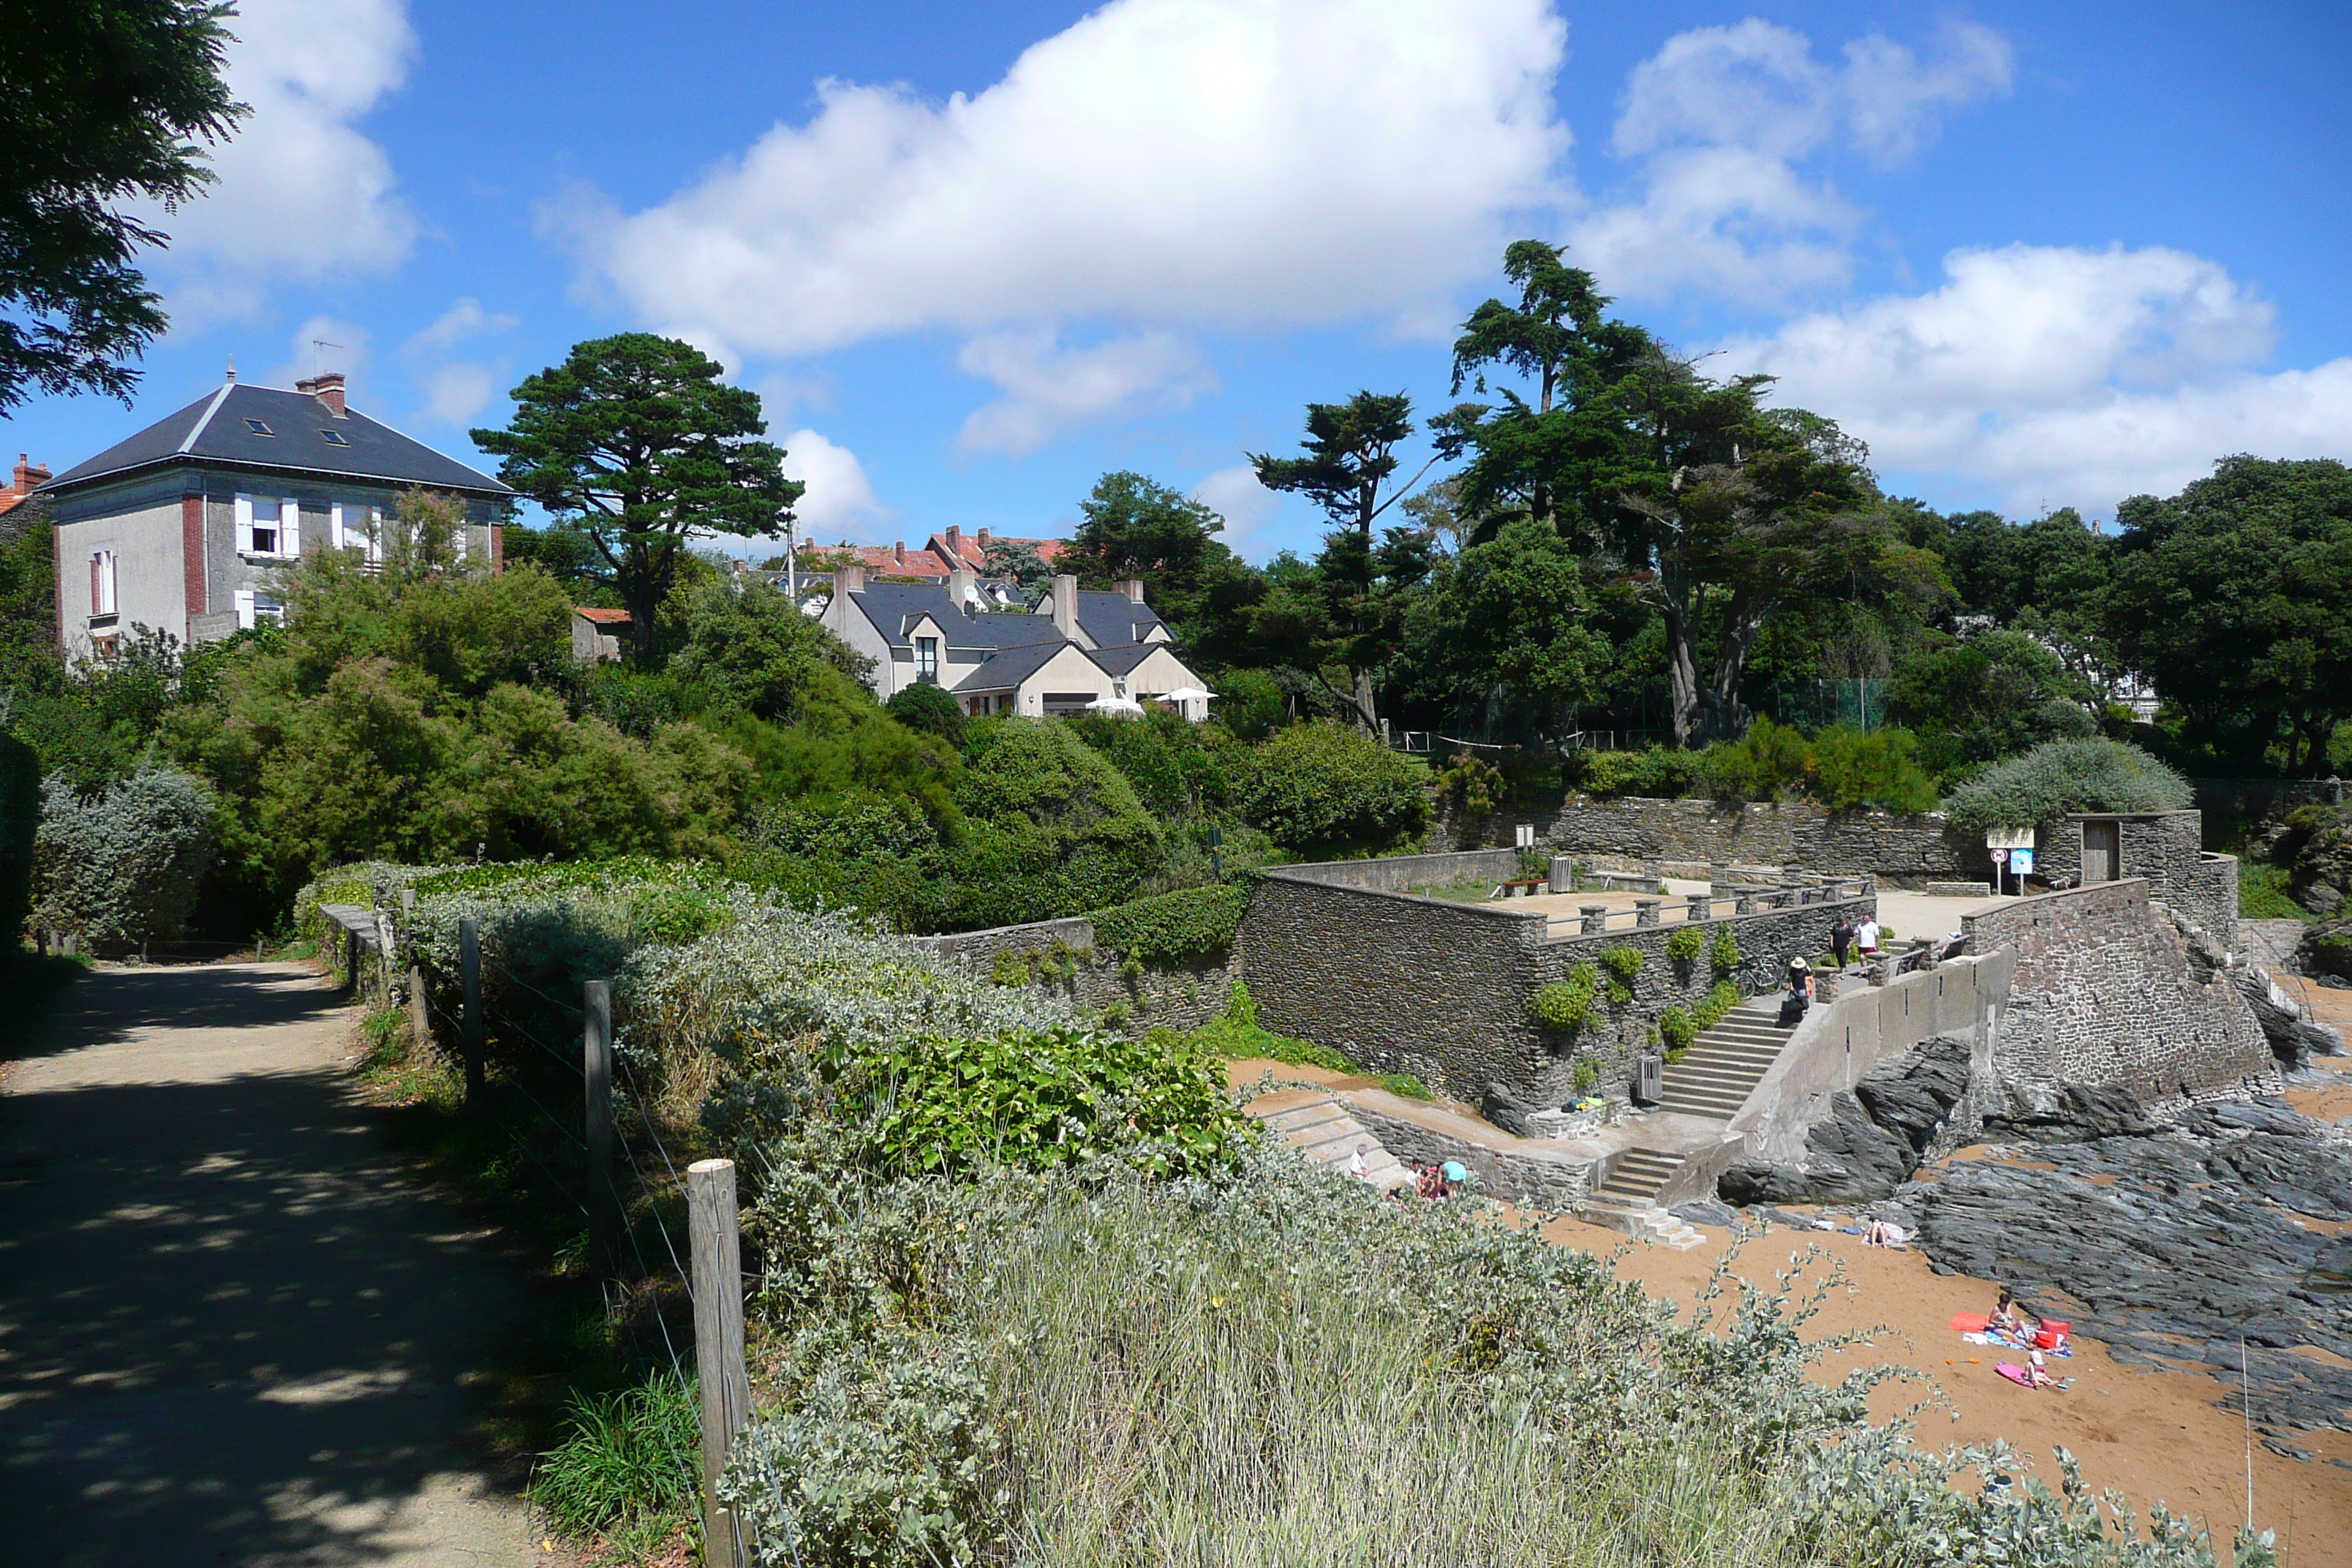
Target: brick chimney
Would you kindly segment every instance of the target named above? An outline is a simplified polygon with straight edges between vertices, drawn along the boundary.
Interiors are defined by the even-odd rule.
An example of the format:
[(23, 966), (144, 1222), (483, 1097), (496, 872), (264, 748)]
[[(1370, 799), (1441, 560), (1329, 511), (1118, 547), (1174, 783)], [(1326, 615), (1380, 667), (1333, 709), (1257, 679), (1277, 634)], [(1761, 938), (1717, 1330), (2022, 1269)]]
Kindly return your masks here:
[(347, 416), (345, 378), (342, 372), (326, 372), (315, 377), (298, 380), (295, 387), (298, 392), (314, 395), (326, 405), (331, 416), (340, 419)]
[(976, 541), (984, 556), (991, 542), (991, 531), (985, 527), (977, 530)]
[(1140, 579), (1127, 579), (1114, 584), (1115, 590), (1128, 598), (1130, 602), (1139, 605), (1144, 603), (1145, 584)]
[(1050, 599), (1052, 620), (1065, 637), (1076, 640), (1080, 636), (1076, 612), (1078, 579), (1073, 574), (1057, 574), (1052, 579)]
[(961, 562), (962, 558), (961, 547), (961, 538), (959, 525), (950, 525), (945, 530), (944, 538), (952, 563)]
[(5, 513), (23, 502), (37, 489), (51, 478), (51, 472), (47, 467), (30, 464), (28, 454), (21, 454), (13, 472), (12, 483), (4, 490), (0, 490), (0, 513)]

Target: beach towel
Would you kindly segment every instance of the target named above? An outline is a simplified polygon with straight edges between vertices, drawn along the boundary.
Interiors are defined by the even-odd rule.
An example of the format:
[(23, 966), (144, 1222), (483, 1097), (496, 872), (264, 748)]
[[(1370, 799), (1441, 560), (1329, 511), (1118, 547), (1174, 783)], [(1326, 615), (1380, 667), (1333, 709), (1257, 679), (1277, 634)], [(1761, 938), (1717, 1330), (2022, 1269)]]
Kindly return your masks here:
[(1965, 1333), (1982, 1333), (1989, 1328), (1990, 1321), (1989, 1315), (1960, 1313), (1954, 1316), (1950, 1323), (1951, 1331)]

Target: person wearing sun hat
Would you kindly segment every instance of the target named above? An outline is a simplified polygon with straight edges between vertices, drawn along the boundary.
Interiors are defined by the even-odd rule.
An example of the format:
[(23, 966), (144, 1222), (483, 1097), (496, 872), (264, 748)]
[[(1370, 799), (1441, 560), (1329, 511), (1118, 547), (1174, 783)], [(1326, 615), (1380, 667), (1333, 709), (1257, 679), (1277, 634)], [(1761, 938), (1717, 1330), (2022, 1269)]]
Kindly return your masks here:
[(1801, 955), (1790, 958), (1788, 973), (1788, 988), (1783, 997), (1780, 1016), (1780, 1022), (1792, 1024), (1801, 1018), (1813, 998), (1812, 978), (1810, 966)]

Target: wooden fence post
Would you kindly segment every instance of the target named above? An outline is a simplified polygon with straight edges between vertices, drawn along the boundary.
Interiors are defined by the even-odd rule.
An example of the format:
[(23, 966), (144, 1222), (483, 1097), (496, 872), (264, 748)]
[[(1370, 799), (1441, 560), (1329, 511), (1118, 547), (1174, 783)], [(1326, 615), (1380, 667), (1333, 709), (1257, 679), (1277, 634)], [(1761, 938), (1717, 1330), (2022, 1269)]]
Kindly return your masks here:
[(611, 1001), (609, 981), (591, 979), (583, 984), (583, 1096), (586, 1173), (585, 1190), (591, 1215), (591, 1252), (596, 1267), (609, 1268), (615, 1255), (614, 1244), (617, 1216), (610, 1178), (613, 1137)]
[(463, 1016), (463, 1048), (466, 1081), (466, 1101), (469, 1109), (482, 1110), (485, 1080), (484, 1056), (484, 1033), (480, 985), (480, 960), (478, 920), (467, 915), (460, 921), (461, 973)]
[(745, 1364), (740, 1254), (736, 1200), (736, 1166), (731, 1161), (712, 1158), (688, 1166), (689, 1230), (702, 1445), (702, 1500), (705, 1527), (704, 1563), (718, 1568), (740, 1568), (746, 1560), (745, 1542), (734, 1511), (719, 1503), (715, 1487), (729, 1459), (732, 1440), (749, 1415), (750, 1393)]
[(414, 916), (415, 899), (414, 889), (401, 889), (401, 933), (408, 945), (407, 1003), (412, 1037), (419, 1046), (431, 1045), (433, 1035), (420, 951), (414, 938)]

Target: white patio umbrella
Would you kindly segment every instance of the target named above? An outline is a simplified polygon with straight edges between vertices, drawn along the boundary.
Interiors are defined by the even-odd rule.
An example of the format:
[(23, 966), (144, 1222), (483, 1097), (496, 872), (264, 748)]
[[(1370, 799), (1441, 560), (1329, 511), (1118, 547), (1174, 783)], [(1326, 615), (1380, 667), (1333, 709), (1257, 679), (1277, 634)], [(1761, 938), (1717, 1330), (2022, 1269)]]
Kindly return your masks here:
[(1142, 712), (1141, 705), (1133, 700), (1116, 696), (1103, 696), (1086, 704), (1086, 710), (1092, 712), (1139, 715)]
[(1163, 694), (1161, 700), (1175, 702), (1183, 702), (1198, 700), (1211, 700), (1217, 694), (1204, 689), (1185, 685)]

